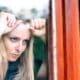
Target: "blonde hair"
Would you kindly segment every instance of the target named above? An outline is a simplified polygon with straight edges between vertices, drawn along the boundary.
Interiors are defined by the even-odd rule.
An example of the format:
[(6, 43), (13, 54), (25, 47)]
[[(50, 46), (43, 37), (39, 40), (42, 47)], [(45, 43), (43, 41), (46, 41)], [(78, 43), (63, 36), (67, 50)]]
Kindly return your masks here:
[[(23, 54), (20, 58), (20, 64), (19, 69), (17, 75), (16, 74), (14, 80), (34, 80), (34, 76), (33, 65), (34, 67), (33, 62), (34, 62), (33, 57), (33, 38), (31, 38), (30, 43), (28, 48), (26, 48), (25, 52)], [(5, 47), (3, 38), (1, 38), (0, 41), (0, 80), (4, 80), (8, 67), (8, 62), (6, 52), (6, 48)]]
[(33, 57), (33, 39), (31, 39), (30, 45), (28, 49), (26, 49), (25, 53), (21, 58), (21, 64), (19, 68), (19, 72), (16, 76), (14, 80), (34, 80), (34, 76), (33, 65), (34, 67), (33, 62), (34, 62)]
[(5, 75), (6, 75), (8, 63), (7, 58), (6, 51), (3, 40), (2, 39), (1, 37), (0, 40), (0, 80), (4, 80)]

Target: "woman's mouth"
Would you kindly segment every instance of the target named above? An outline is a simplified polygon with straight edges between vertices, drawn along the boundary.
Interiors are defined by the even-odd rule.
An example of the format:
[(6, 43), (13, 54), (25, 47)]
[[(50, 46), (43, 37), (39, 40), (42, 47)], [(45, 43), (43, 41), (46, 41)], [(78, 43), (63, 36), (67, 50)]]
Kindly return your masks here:
[(20, 55), (17, 54), (12, 54), (12, 56), (16, 57)]

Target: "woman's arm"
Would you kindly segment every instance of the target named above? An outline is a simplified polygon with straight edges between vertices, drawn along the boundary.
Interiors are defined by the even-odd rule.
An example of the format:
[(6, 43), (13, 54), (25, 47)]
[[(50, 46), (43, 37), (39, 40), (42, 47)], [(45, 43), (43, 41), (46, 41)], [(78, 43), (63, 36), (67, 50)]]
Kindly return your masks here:
[(0, 15), (0, 37), (4, 34), (8, 33), (9, 32), (15, 27), (14, 24), (16, 20), (14, 15), (9, 13), (1, 12)]
[(45, 43), (46, 39), (46, 19), (40, 18), (41, 19), (36, 19), (32, 20), (31, 25), (33, 26), (31, 27), (33, 35), (36, 36), (40, 37)]
[(41, 65), (41, 66), (37, 75), (38, 79), (40, 77), (46, 78), (47, 76), (47, 66), (45, 62), (44, 61)]

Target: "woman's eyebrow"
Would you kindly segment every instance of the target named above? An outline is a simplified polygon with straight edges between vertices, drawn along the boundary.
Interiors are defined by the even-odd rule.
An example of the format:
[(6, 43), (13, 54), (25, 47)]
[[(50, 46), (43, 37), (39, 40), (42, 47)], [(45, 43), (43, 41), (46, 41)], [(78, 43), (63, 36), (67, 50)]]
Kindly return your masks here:
[(7, 35), (7, 37), (10, 37), (20, 39), (18, 36), (14, 35)]
[(9, 38), (14, 38), (18, 40), (20, 40), (20, 38), (16, 36), (6, 36)]
[[(20, 39), (21, 38), (17, 36), (13, 34), (14, 35), (6, 35), (9, 37)], [(25, 38), (24, 40), (28, 42), (30, 39)]]

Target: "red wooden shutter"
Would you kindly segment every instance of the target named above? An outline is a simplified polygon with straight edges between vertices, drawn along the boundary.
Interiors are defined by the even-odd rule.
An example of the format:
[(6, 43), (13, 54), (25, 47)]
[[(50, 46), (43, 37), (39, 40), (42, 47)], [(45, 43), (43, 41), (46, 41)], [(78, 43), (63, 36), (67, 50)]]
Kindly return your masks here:
[[(57, 76), (56, 74), (57, 80), (80, 80), (80, 42), (79, 37), (80, 39), (79, 34), (79, 15), (78, 11), (79, 13), (78, 4), (78, 0), (55, 0), (55, 4), (56, 18), (56, 35), (57, 33), (56, 38), (57, 43), (56, 47), (57, 61)], [(54, 55), (53, 50), (54, 50), (53, 45), (53, 38), (52, 38), (54, 33), (52, 27), (53, 29), (53, 24), (55, 23), (50, 23), (49, 27), (48, 28), (48, 43), (49, 47), (48, 45), (49, 49), (48, 47), (49, 54), (48, 52), (49, 69), (49, 80), (54, 80), (52, 79), (56, 80), (54, 78), (54, 65), (56, 64), (53, 64), (53, 60), (55, 60), (51, 58), (53, 58), (53, 53)], [(51, 10), (50, 21), (53, 22), (53, 16), (51, 16), (55, 13), (52, 13), (52, 4), (50, 9)], [(50, 0), (51, 2), (51, 4), (53, 0)]]
[(65, 80), (80, 80), (80, 46), (79, 42), (80, 44), (79, 37), (80, 39), (79, 34), (79, 22), (78, 7), (78, 0), (65, 0), (64, 3), (65, 1), (64, 5), (65, 3), (65, 26), (64, 26), (66, 30), (66, 51), (65, 52), (67, 53), (63, 53), (67, 55), (65, 55), (66, 57), (66, 70), (65, 70), (67, 74), (66, 73), (66, 77), (67, 79)]

